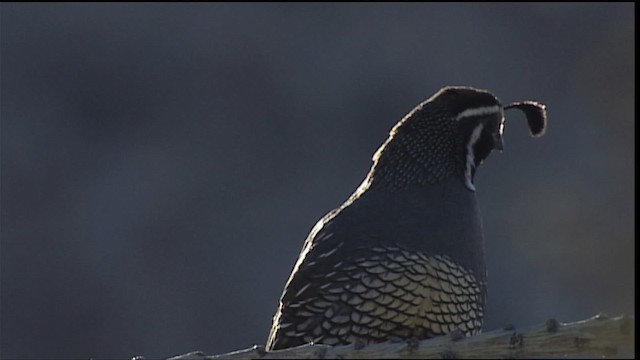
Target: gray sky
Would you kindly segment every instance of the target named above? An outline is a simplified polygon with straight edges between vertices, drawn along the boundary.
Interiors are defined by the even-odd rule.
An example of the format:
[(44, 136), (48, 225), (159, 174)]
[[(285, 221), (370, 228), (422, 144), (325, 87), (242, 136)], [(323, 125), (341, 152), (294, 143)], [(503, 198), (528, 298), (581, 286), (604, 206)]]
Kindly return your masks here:
[(599, 312), (634, 313), (634, 128), (635, 70), (634, 3), (621, 4), (248, 4), (5, 4), (0, 4), (0, 134), (1, 138), (0, 355), (4, 358), (129, 358), (134, 355), (158, 358), (200, 349), (212, 355), (264, 343), (281, 291), (309, 230), (322, 215), (344, 201), (366, 175), (372, 155), (397, 120), (444, 85), (466, 85), (490, 90), (504, 102), (531, 99), (547, 103), (550, 128), (542, 139), (529, 138), (523, 115), (511, 113), (507, 120), (504, 153), (491, 155), (475, 178), (484, 222), (489, 286), (485, 331), (511, 324), (524, 328), (554, 317), (564, 322), (587, 318)]

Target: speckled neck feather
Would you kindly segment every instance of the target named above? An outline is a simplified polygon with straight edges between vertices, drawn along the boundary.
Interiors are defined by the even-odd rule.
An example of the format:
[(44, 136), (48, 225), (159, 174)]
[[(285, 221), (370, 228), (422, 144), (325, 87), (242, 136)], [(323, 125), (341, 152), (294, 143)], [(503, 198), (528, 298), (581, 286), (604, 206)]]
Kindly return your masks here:
[(411, 185), (419, 185), (432, 184), (462, 173), (462, 165), (461, 155), (456, 153), (458, 144), (454, 142), (456, 130), (453, 123), (445, 120), (449, 115), (435, 106), (424, 107), (424, 102), (406, 115), (392, 130), (389, 137), (376, 153), (373, 158), (374, 163), (368, 175), (369, 187), (381, 187), (393, 191), (405, 188)]

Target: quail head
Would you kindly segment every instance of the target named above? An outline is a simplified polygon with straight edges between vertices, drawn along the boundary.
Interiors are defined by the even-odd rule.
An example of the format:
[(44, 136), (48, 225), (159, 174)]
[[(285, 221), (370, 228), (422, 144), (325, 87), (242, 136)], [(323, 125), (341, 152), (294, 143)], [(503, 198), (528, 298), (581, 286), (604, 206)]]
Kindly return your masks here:
[(525, 113), (532, 136), (541, 136), (547, 127), (545, 106), (534, 101), (519, 102), (504, 106), (491, 92), (467, 87), (445, 87), (413, 109), (393, 127), (388, 138), (374, 154), (372, 167), (363, 182), (344, 203), (321, 218), (311, 230), (284, 289), (267, 342), (267, 350), (286, 348), (311, 342), (331, 345), (380, 342), (396, 338), (429, 338), (458, 330), (467, 335), (478, 334), (482, 326), (486, 295), (486, 274), (482, 226), (475, 194), (474, 178), (477, 169), (494, 149), (503, 150), (504, 109), (516, 108)]

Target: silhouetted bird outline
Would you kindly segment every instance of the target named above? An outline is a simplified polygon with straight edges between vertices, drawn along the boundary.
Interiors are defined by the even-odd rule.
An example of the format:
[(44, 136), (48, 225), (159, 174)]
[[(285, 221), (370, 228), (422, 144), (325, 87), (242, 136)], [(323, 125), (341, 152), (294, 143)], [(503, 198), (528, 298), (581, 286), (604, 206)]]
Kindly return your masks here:
[(393, 127), (388, 138), (373, 156), (373, 164), (364, 181), (342, 205), (326, 214), (312, 229), (284, 289), (266, 345), (267, 350), (286, 348), (311, 342), (332, 345), (360, 342), (373, 343), (398, 338), (423, 339), (446, 334), (458, 329), (467, 336), (481, 331), (486, 297), (486, 275), (482, 226), (475, 194), (474, 177), (478, 167), (494, 149), (503, 150), (504, 109), (515, 108), (525, 112), (532, 136), (542, 136), (546, 127), (546, 106), (534, 101), (517, 102), (504, 107), (491, 92), (467, 87), (445, 87), (416, 107)]

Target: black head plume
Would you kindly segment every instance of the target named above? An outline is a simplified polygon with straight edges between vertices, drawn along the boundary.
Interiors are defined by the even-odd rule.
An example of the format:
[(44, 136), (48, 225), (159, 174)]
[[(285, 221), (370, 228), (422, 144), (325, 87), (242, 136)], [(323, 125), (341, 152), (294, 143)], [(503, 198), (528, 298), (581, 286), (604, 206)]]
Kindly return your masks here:
[(362, 193), (371, 186), (381, 186), (393, 190), (400, 189), (410, 185), (432, 184), (457, 175), (462, 175), (466, 186), (474, 192), (473, 180), (476, 170), (493, 150), (501, 151), (503, 146), (504, 111), (515, 108), (523, 112), (527, 119), (530, 134), (535, 137), (543, 135), (546, 129), (546, 110), (544, 104), (531, 100), (515, 102), (504, 107), (497, 97), (488, 91), (468, 87), (456, 86), (442, 88), (431, 97), (417, 106), (401, 119), (392, 129), (388, 138), (376, 152), (373, 157), (374, 163), (367, 178), (358, 194)]
[(545, 132), (547, 123), (546, 110), (546, 105), (533, 101), (523, 101), (513, 103), (506, 106), (503, 108), (506, 110), (514, 108), (523, 112), (527, 118), (530, 134), (534, 137), (542, 136)]

